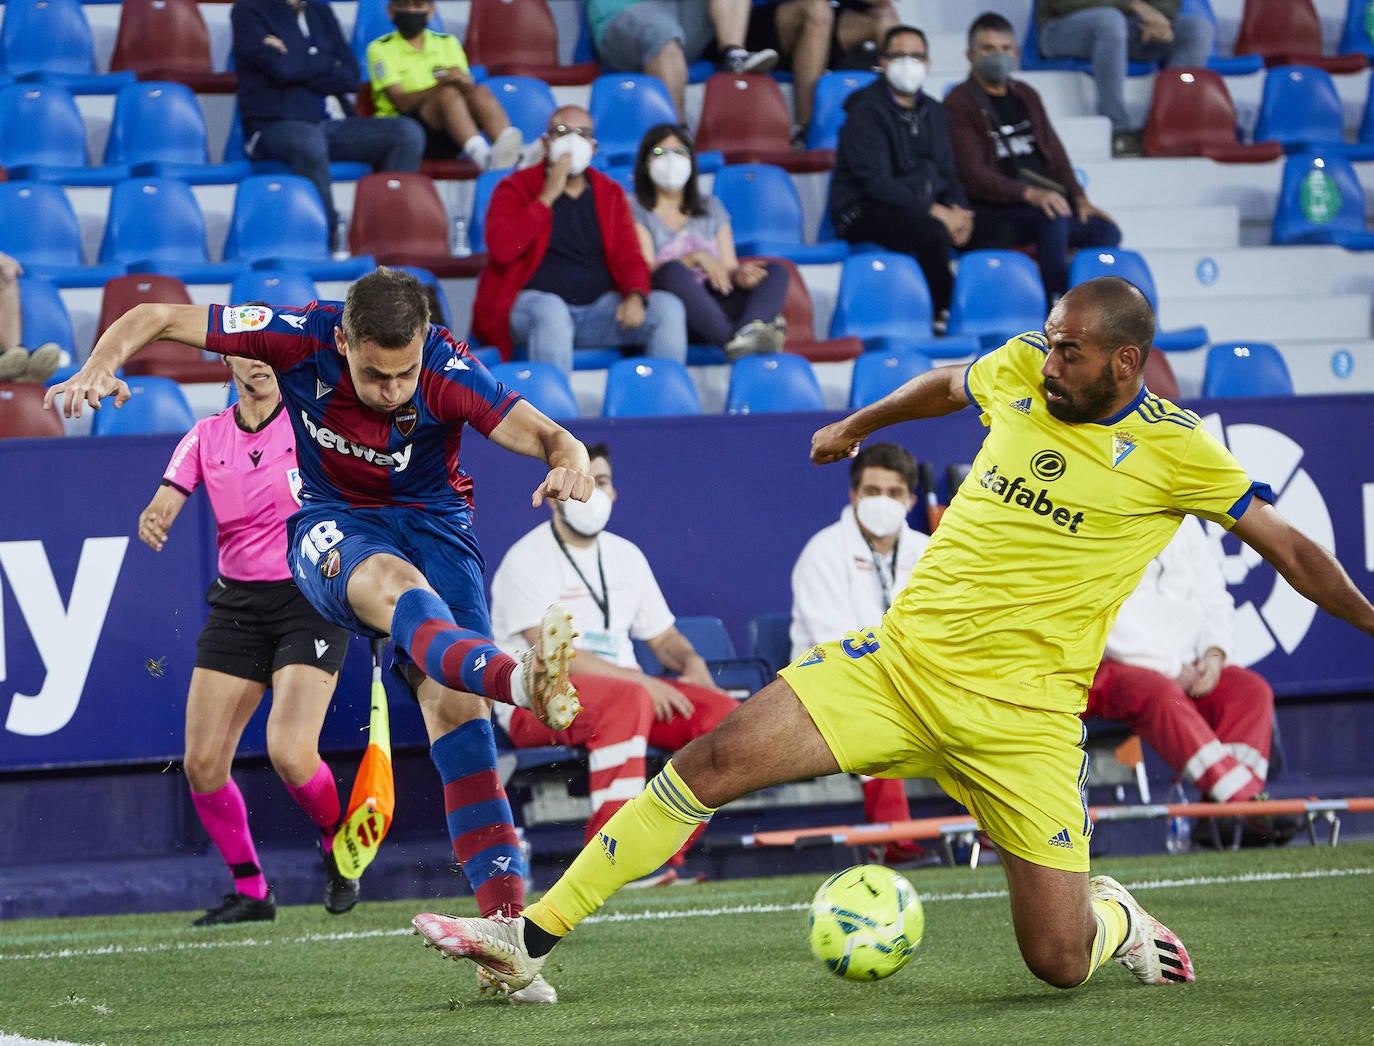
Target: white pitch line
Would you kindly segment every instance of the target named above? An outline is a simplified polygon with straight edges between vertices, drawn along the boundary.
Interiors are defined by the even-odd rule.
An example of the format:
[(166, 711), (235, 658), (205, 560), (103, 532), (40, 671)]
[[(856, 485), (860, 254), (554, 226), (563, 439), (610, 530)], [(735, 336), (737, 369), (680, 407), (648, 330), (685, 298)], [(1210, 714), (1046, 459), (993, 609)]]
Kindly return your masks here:
[[(289, 938), (260, 940), (255, 938), (216, 941), (212, 940), (145, 945), (113, 944), (87, 948), (66, 948), (18, 953), (0, 952), (0, 961), (33, 961), (208, 950), (294, 944), (311, 944), (384, 938), (411, 935), (414, 930), (400, 929), (301, 935)], [(1285, 873), (1249, 873), (1225, 876), (1200, 876), (1134, 881), (1127, 885), (1132, 891), (1182, 887), (1186, 888), (1266, 882), (1309, 880), (1374, 875), (1374, 868), (1351, 868)], [(605, 913), (588, 917), (583, 923), (621, 923), (804, 911), (810, 907), (808, 903), (753, 904), (625, 913)], [(1008, 896), (1005, 889), (921, 894), (923, 904), (984, 900)]]

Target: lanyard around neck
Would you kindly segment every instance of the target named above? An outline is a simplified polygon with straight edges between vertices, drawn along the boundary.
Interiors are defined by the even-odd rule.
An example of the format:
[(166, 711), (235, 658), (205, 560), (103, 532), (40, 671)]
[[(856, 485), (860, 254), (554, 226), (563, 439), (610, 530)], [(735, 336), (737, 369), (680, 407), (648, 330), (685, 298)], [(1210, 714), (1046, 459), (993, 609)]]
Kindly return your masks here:
[(895, 582), (895, 576), (900, 538), (899, 533), (892, 550), (889, 581), (889, 572), (884, 570), (884, 566), (871, 541), (866, 534), (862, 535), (867, 546), (879, 581), (884, 614), (891, 607), (892, 597), (892, 587)]
[(605, 629), (610, 630), (610, 610), (609, 591), (605, 577), (599, 538), (595, 539), (598, 572), (601, 588), (601, 595), (597, 593), (573, 557), (557, 529), (556, 525), (551, 520), (550, 525), (555, 540), (563, 554), (576, 573), (602, 613)]

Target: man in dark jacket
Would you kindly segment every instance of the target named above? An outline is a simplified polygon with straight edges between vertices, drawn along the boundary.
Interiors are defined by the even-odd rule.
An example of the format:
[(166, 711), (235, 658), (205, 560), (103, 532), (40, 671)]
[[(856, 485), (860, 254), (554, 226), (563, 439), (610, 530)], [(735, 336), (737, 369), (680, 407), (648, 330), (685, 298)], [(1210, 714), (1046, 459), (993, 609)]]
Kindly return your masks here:
[(1113, 246), (1121, 241), (1120, 229), (1088, 199), (1033, 87), (1010, 77), (1020, 58), (1012, 26), (1003, 16), (987, 12), (974, 21), (969, 31), (970, 77), (948, 93), (945, 103), (959, 178), (972, 201), (977, 228), (969, 247), (989, 246), (979, 239), (984, 235), (997, 242), (1034, 245), (1050, 305), (1068, 288), (1068, 247)]
[(329, 161), (366, 162), (378, 170), (417, 171), (426, 141), (422, 127), (410, 119), (366, 119), (355, 116), (346, 95), (359, 89), (359, 66), (328, 3), (317, 0), (236, 0), (232, 9), (233, 55), (238, 75), (238, 102), (246, 155), (255, 160), (279, 160), (315, 184), (323, 203), (333, 240), (339, 232), (338, 215), (333, 204), (329, 172)]
[[(908, 26), (896, 26), (885, 35), (879, 61), (883, 78), (853, 93), (845, 104), (847, 116), (841, 129), (827, 206), (836, 234), (847, 241), (875, 243), (889, 250), (912, 254), (926, 275), (936, 316), (948, 311), (954, 282), (949, 267), (950, 246), (965, 247), (974, 231), (975, 217), (959, 182), (944, 107), (920, 91), (928, 69), (928, 48), (924, 32)], [(1008, 246), (1009, 242), (985, 245)]]

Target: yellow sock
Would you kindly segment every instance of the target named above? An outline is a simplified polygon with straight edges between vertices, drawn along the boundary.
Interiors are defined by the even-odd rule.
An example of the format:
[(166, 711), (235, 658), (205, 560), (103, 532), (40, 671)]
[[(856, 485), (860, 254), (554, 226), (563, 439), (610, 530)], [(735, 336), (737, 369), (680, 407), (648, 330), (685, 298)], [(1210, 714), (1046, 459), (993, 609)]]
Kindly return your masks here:
[(1097, 929), (1092, 948), (1090, 974), (1112, 957), (1113, 953), (1124, 943), (1129, 927), (1128, 918), (1123, 907), (1114, 900), (1093, 900), (1091, 904)]
[(622, 886), (657, 869), (677, 852), (696, 828), (710, 819), (716, 810), (702, 805), (669, 762), (641, 793), (615, 813), (575, 859), (566, 873), (535, 903), (524, 911), (525, 918), (552, 935), (564, 936)]

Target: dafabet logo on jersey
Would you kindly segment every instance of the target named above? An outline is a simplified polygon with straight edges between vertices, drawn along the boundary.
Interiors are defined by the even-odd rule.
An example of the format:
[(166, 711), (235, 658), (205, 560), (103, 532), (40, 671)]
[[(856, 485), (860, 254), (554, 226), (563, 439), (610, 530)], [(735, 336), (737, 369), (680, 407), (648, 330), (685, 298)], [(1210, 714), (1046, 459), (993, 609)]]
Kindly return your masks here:
[(225, 307), (222, 312), (222, 325), (225, 333), (243, 333), (258, 330), (267, 326), (273, 315), (271, 308), (253, 305)]
[[(1049, 496), (1047, 487), (1036, 490), (1027, 485), (1027, 477), (1019, 476), (1009, 479), (999, 473), (999, 466), (995, 465), (979, 477), (979, 484), (1001, 498), (1003, 503), (1031, 510), (1038, 516), (1046, 517), (1056, 525), (1076, 534), (1085, 513), (1057, 505)], [(1065, 467), (1063, 456), (1054, 451), (1041, 451), (1032, 458), (1031, 471), (1043, 481), (1051, 481), (1063, 475)]]

